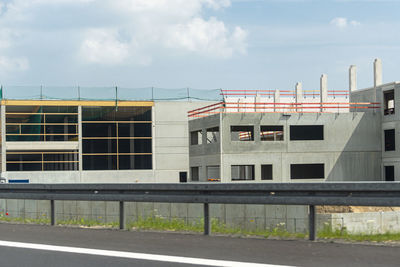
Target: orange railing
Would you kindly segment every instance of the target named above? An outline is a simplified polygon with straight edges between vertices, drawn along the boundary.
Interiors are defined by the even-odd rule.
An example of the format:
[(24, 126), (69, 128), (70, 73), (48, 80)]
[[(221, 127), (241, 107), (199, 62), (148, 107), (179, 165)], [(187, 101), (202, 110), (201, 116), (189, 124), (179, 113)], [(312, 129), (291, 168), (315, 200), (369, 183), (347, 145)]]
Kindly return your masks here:
[[(259, 96), (263, 97), (267, 96), (269, 97), (273, 97), (274, 95), (275, 90), (260, 90), (254, 89), (252, 90), (221, 90), (221, 95), (225, 97), (252, 96)], [(329, 90), (328, 92), (328, 96), (333, 98), (338, 97), (343, 97), (348, 98), (349, 94), (349, 90)], [(306, 97), (319, 97), (320, 95), (320, 90), (303, 90), (303, 96)], [(296, 95), (295, 91), (291, 90), (279, 90), (280, 94), (280, 96), (289, 97), (293, 97)]]
[(379, 103), (371, 102), (363, 102), (351, 103), (341, 102), (337, 103), (333, 102), (323, 103), (276, 103), (272, 102), (268, 103), (255, 103), (233, 102), (220, 102), (193, 110), (188, 112), (188, 118), (196, 118), (209, 116), (214, 114), (225, 113), (329, 113), (348, 112), (351, 110), (357, 111), (358, 110), (375, 109), (380, 108)]

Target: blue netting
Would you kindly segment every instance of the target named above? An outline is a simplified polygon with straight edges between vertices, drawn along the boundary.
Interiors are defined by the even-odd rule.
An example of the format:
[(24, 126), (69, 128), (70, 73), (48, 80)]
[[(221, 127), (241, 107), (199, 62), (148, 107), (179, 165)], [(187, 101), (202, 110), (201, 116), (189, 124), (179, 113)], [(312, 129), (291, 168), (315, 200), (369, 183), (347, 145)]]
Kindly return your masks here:
[(188, 88), (170, 89), (149, 87), (143, 88), (106, 87), (99, 87), (61, 86), (2, 86), (2, 99), (30, 100), (44, 99), (53, 100), (126, 100), (149, 101), (153, 100), (160, 101), (185, 100), (202, 100), (219, 101), (223, 98), (220, 93), (220, 89), (215, 89), (211, 90), (205, 89), (196, 89)]

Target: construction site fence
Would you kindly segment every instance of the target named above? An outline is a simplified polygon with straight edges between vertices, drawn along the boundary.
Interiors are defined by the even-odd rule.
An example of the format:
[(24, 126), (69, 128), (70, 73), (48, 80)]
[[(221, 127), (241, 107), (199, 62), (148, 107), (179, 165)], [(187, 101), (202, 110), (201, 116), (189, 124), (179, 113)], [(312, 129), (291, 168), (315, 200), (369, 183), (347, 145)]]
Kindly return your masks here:
[(373, 102), (345, 103), (347, 102), (339, 103), (341, 102), (321, 103), (270, 103), (266, 102), (258, 103), (232, 102), (219, 102), (214, 104), (199, 108), (188, 112), (188, 118), (199, 118), (221, 113), (333, 113), (353, 111), (365, 111), (372, 108), (374, 110), (380, 108), (379, 103)]
[[(117, 86), (101, 87), (69, 86), (15, 86), (1, 85), (1, 99), (20, 100), (113, 100), (162, 101), (168, 101), (177, 100), (221, 101), (226, 97), (243, 97), (252, 96), (273, 97), (276, 90), (237, 90), (215, 89), (206, 89), (182, 88), (170, 89), (154, 87), (133, 88), (121, 87)], [(329, 90), (328, 97), (348, 98), (349, 94), (348, 90)], [(302, 94), (304, 98), (311, 98), (320, 97), (320, 90), (303, 90)], [(292, 90), (279, 90), (280, 97), (295, 97), (296, 93)]]
[(152, 87), (138, 88), (129, 88), (116, 86), (112, 87), (94, 87), (66, 86), (62, 87), (58, 86), (1, 86), (1, 99), (20, 100), (95, 100), (114, 101), (118, 100), (125, 101), (129, 100), (144, 101), (183, 101), (187, 100), (212, 101), (222, 101), (221, 89), (199, 89), (187, 88), (169, 89)]

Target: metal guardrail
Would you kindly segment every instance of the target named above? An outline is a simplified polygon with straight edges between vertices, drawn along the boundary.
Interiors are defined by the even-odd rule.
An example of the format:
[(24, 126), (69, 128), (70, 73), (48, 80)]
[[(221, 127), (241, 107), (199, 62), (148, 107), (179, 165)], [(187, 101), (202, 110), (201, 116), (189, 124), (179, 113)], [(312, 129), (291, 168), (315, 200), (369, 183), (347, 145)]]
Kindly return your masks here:
[(224, 204), (264, 204), (287, 205), (309, 205), (309, 240), (315, 240), (316, 236), (315, 222), (316, 218), (315, 205), (331, 205), (346, 206), (350, 205), (361, 206), (400, 206), (400, 182), (388, 182), (330, 183), (325, 183), (253, 183), (207, 184), (203, 183), (191, 184), (0, 184), (0, 199), (21, 199), (50, 200), (51, 204), (51, 225), (55, 225), (55, 200), (102, 201), (119, 201), (119, 223), (120, 229), (125, 229), (124, 202), (155, 202), (178, 203), (202, 203), (204, 207), (204, 234), (208, 236), (211, 232), (210, 221), (209, 204), (217, 203)]

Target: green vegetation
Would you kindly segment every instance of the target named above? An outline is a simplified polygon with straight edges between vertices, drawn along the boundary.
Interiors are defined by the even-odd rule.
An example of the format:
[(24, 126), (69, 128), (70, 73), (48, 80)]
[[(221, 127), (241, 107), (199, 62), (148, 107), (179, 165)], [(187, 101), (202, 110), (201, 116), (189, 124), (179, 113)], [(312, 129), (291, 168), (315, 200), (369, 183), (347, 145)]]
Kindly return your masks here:
[(365, 233), (355, 234), (349, 233), (345, 227), (341, 229), (332, 230), (332, 227), (329, 225), (324, 225), (324, 228), (320, 231), (319, 231), (317, 235), (319, 239), (340, 239), (350, 241), (358, 241), (381, 242), (400, 241), (400, 233), (393, 233), (389, 232), (381, 234)]
[[(203, 219), (190, 223), (186, 223), (184, 219), (175, 218), (171, 219), (165, 218), (158, 216), (151, 216), (146, 218), (139, 217), (136, 221), (130, 222), (126, 225), (128, 230), (151, 230), (181, 232), (203, 232)], [(280, 223), (271, 229), (245, 230), (239, 227), (230, 227), (216, 219), (211, 219), (211, 229), (212, 233), (219, 234), (239, 236), (257, 236), (266, 238), (289, 239), (304, 239), (309, 236), (304, 233), (292, 233), (287, 231), (284, 223)], [(322, 230), (318, 231), (318, 239), (338, 239), (350, 241), (386, 242), (395, 241), (400, 241), (400, 233), (368, 234), (352, 234), (348, 232), (346, 228), (333, 230), (329, 224), (325, 224)], [(119, 228), (119, 222), (113, 222), (105, 223), (101, 221), (99, 216), (98, 220), (94, 220), (82, 218), (67, 220), (57, 220), (57, 225), (69, 225), (90, 227)], [(9, 217), (7, 213), (0, 213), (0, 222), (8, 222), (32, 224), (50, 224), (50, 220), (45, 213), (39, 218), (31, 218)]]
[[(203, 232), (203, 226), (204, 222), (203, 219), (200, 220), (191, 224), (188, 224), (182, 219), (175, 218), (170, 220), (160, 217), (156, 217), (140, 218), (136, 221), (132, 222), (127, 225), (128, 229), (155, 230), (178, 231), (199, 232)], [(230, 235), (247, 236), (261, 236), (267, 238), (305, 238), (307, 234), (301, 233), (292, 233), (288, 232), (285, 228), (285, 224), (281, 223), (272, 229), (264, 230), (245, 230), (238, 227), (230, 227), (216, 219), (211, 219), (211, 232), (213, 233)]]

